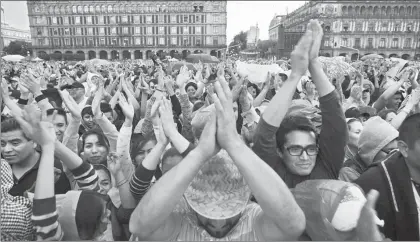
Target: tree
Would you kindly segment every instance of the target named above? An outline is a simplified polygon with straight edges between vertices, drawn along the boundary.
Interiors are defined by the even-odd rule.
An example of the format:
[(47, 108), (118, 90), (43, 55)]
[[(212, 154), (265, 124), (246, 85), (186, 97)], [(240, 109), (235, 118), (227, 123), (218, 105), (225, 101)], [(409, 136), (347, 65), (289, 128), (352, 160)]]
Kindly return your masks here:
[(10, 42), (8, 46), (4, 47), (3, 51), (7, 53), (9, 55), (18, 55), (27, 56), (28, 52), (27, 54), (28, 50), (32, 56), (32, 44), (24, 41), (21, 41), (17, 40), (19, 41), (14, 41)]
[(241, 32), (236, 35), (235, 35), (233, 40), (229, 45), (229, 47), (233, 46), (241, 44), (239, 45), (241, 46), (230, 48), (229, 49), (229, 51), (238, 54), (241, 50), (245, 50), (247, 47), (247, 32), (241, 31)]
[(257, 46), (257, 48), (260, 53), (262, 58), (264, 58), (265, 57), (267, 52), (270, 52), (270, 48), (271, 49), (275, 48), (276, 44), (276, 42), (271, 40), (259, 40)]

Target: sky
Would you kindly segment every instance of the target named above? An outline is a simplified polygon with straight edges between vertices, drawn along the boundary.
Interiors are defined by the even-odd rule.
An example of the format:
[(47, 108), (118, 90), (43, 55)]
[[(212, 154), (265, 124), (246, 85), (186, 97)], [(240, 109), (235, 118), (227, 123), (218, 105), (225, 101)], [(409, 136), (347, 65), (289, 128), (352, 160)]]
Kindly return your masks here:
[[(227, 1), (227, 39), (229, 44), (234, 36), (241, 31), (247, 31), (251, 26), (255, 26), (257, 23), (260, 30), (260, 39), (263, 40), (268, 39), (268, 30), (270, 22), (275, 15), (285, 14), (294, 10), (303, 5), (305, 1)], [(28, 19), (26, 1), (1, 1), (4, 7), (6, 20), (10, 25), (17, 28), (29, 30), (29, 21)]]

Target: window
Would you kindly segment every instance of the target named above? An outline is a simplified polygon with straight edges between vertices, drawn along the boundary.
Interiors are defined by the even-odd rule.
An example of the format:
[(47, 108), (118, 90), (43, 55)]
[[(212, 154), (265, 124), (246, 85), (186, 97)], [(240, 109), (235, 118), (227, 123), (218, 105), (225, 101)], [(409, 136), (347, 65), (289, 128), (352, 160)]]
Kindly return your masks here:
[(83, 38), (77, 38), (77, 45), (80, 46), (81, 46), (83, 42), (82, 39)]
[(76, 33), (77, 35), (81, 35), (81, 28), (76, 28)]
[(69, 24), (69, 20), (68, 17), (63, 17), (63, 21), (64, 25), (68, 25)]
[(84, 13), (88, 13), (89, 11), (89, 7), (88, 6), (84, 6)]
[(147, 34), (150, 35), (151, 35), (153, 31), (152, 32), (152, 27), (147, 27)]
[(59, 46), (59, 39), (54, 39), (54, 44), (55, 46)]
[(52, 17), (52, 22), (53, 24), (57, 24), (57, 18), (56, 17)]
[(89, 7), (89, 12), (92, 13), (94, 13), (94, 7), (92, 6)]
[(105, 23), (104, 22), (104, 17), (102, 16), (98, 16), (98, 22), (101, 24)]
[(189, 28), (187, 27), (183, 27), (183, 34), (188, 34), (189, 32)]
[(108, 9), (108, 13), (111, 13), (112, 11), (112, 7), (113, 6), (109, 5), (107, 11)]
[(140, 23), (140, 16), (136, 15), (135, 17), (134, 15), (134, 22), (136, 23)]
[(164, 23), (164, 16), (162, 15), (158, 15), (158, 23)]
[(343, 29), (345, 32), (349, 31), (349, 25), (348, 24), (344, 24)]
[(78, 8), (78, 13), (83, 13), (83, 9), (82, 6), (78, 6), (77, 10)]
[(129, 44), (129, 40), (126, 38), (124, 38), (123, 41), (123, 45), (126, 46)]
[(66, 38), (65, 40), (65, 44), (66, 46), (70, 46), (70, 39)]
[(43, 39), (38, 39), (38, 44), (39, 46), (43, 46), (44, 44), (44, 43)]
[(184, 46), (188, 46), (189, 44), (189, 38), (185, 36), (183, 38), (183, 44)]
[(195, 33), (198, 34), (202, 34), (201, 31), (201, 26), (196, 26), (195, 29)]
[(137, 45), (141, 45), (141, 41), (140, 37), (136, 37), (135, 40), (135, 44)]
[(325, 47), (329, 47), (330, 45), (330, 40), (329, 39), (325, 39), (324, 41), (324, 45)]
[(218, 26), (213, 26), (213, 34), (219, 34), (219, 30)]
[(372, 23), (372, 22), (368, 24), (368, 31), (375, 31), (375, 23)]
[(69, 28), (65, 28), (64, 31), (65, 35), (69, 35), (70, 33), (70, 32)]
[(385, 32), (386, 30), (387, 32), (388, 27), (388, 23), (384, 22), (386, 23), (382, 23), (381, 27), (381, 31)]
[(355, 46), (357, 48), (358, 48), (362, 45), (360, 45), (361, 43), (361, 39), (360, 38), (356, 38), (355, 41), (354, 47)]
[(77, 16), (75, 18), (75, 24), (80, 24), (80, 18), (81, 17)]
[(391, 46), (393, 48), (397, 48), (398, 46), (398, 38), (393, 38)]
[(347, 38), (343, 38), (342, 40), (342, 44), (340, 45), (344, 46), (348, 46), (348, 39)]
[(125, 8), (124, 5), (121, 5), (120, 8), (120, 12), (123, 13), (125, 12)]
[(173, 45), (177, 45), (177, 37), (171, 37), (171, 44)]
[(177, 27), (172, 26), (171, 29), (171, 34), (177, 34)]
[(89, 38), (88, 41), (88, 45), (90, 46), (94, 46), (94, 42), (93, 38)]
[(404, 48), (410, 48), (411, 46), (411, 40), (413, 39), (409, 38), (406, 38), (404, 44)]
[(117, 27), (111, 27), (111, 34), (116, 34), (117, 33), (116, 28)]
[(116, 17), (115, 16), (111, 16), (110, 18), (110, 22), (111, 24), (115, 24), (116, 22)]
[(183, 17), (183, 21), (184, 23), (188, 23), (189, 22), (189, 18), (188, 15), (184, 15)]
[(87, 20), (87, 24), (92, 24), (92, 17), (91, 16), (87, 16), (86, 18)]
[(135, 34), (140, 34), (140, 27), (135, 27)]
[(148, 37), (147, 40), (147, 45), (153, 45), (153, 38), (152, 37)]
[(385, 38), (381, 38), (379, 44), (379, 48), (385, 48), (386, 39)]
[(368, 38), (368, 48), (373, 48), (373, 38)]
[(99, 34), (103, 34), (101, 35), (105, 34), (105, 30), (104, 27), (100, 27), (99, 30)]
[(159, 28), (159, 34), (164, 34), (164, 28), (165, 27), (161, 26)]
[(177, 21), (177, 16), (175, 15), (171, 15), (170, 22), (172, 23), (176, 23)]
[(53, 29), (53, 35), (56, 35), (54, 36), (58, 35), (58, 30), (57, 29)]
[(400, 26), (401, 28), (400, 24), (395, 24), (394, 29), (394, 31), (400, 31)]
[(112, 40), (112, 45), (116, 45), (117, 44), (117, 40), (118, 39), (114, 38)]
[(217, 37), (213, 37), (213, 46), (218, 46), (218, 38)]
[(42, 35), (42, 28), (37, 28), (37, 35)]
[(152, 16), (151, 15), (147, 15), (146, 18), (146, 23), (150, 24), (151, 22), (152, 24)]
[(196, 23), (200, 23), (201, 22), (201, 18), (198, 14), (196, 17), (195, 15), (195, 21)]
[(98, 13), (102, 12), (100, 11), (101, 9), (99, 5), (97, 7), (96, 5), (96, 9), (95, 7), (97, 13)]
[(213, 17), (214, 21), (213, 19), (214, 23), (218, 23), (219, 21), (219, 15), (214, 15)]
[(123, 29), (123, 33), (126, 34), (128, 34), (128, 27), (124, 27)]
[(88, 33), (89, 35), (93, 35), (93, 28), (89, 27), (91, 28), (88, 28)]
[(101, 6), (101, 11), (102, 13), (106, 13), (106, 6), (104, 5)]
[(77, 7), (76, 6), (72, 6), (72, 11), (73, 13), (77, 13)]
[(165, 38), (164, 37), (160, 37), (159, 40), (159, 45), (165, 45)]
[(123, 23), (127, 23), (128, 21), (128, 17), (126, 16), (122, 16), (122, 21)]
[(198, 38), (196, 40), (196, 46), (201, 46), (201, 40), (202, 39)]

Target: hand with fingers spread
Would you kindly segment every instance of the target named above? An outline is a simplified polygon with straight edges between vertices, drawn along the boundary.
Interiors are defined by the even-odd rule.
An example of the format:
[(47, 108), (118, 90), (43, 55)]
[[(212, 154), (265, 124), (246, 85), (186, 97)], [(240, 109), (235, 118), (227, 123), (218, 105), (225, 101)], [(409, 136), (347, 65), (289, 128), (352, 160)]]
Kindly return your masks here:
[(36, 80), (34, 76), (30, 74), (27, 74), (21, 81), (23, 86), (27, 88), (34, 96), (37, 96), (42, 94), (41, 91), (41, 87), (40, 83)]
[(311, 28), (308, 27), (305, 33), (301, 38), (295, 48), (291, 54), (291, 58), (292, 74), (290, 75), (294, 74), (298, 76), (302, 76), (305, 75), (308, 69), (309, 63), (309, 51), (312, 45), (313, 41), (313, 36)]
[(224, 149), (228, 151), (235, 146), (238, 142), (242, 142), (236, 130), (236, 122), (234, 114), (233, 107), (232, 95), (226, 82), (215, 82), (214, 86), (216, 93), (212, 93), (212, 98), (214, 102), (216, 108), (217, 118), (217, 140), (219, 145)]
[(364, 241), (382, 241), (383, 239), (381, 234), (378, 228), (378, 224), (383, 223), (377, 216), (375, 208), (377, 201), (379, 197), (379, 192), (375, 190), (371, 190), (367, 195), (367, 200), (365, 204), (360, 213), (360, 215), (356, 229), (356, 231), (359, 240)]
[(123, 96), (125, 95), (120, 94), (118, 102), (125, 117), (125, 119), (132, 122), (134, 118), (134, 108), (130, 101), (126, 101), (128, 100)]
[(189, 76), (188, 67), (185, 66), (185, 65), (180, 68), (180, 71), (176, 79), (176, 82), (179, 87), (181, 87), (186, 83), (189, 81)]

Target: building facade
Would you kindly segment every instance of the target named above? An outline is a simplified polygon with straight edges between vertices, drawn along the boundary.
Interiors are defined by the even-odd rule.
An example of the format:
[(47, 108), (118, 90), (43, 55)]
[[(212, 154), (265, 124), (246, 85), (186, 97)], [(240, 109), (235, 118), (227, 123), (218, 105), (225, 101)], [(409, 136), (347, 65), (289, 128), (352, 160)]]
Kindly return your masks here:
[(32, 1), (27, 2), (34, 53), (39, 57), (48, 54), (62, 55), (75, 54), (83, 55), (85, 59), (99, 58), (104, 59), (145, 59), (149, 57), (150, 53), (155, 52), (159, 55), (169, 55), (182, 54), (184, 57), (190, 53), (205, 53), (220, 56), (226, 47), (226, 26), (227, 20), (226, 1), (74, 1)]
[(29, 43), (31, 42), (31, 38), (30, 31), (28, 30), (24, 30), (12, 27), (7, 23), (4, 8), (2, 3), (1, 6), (1, 26), (0, 47), (0, 51), (2, 51), (4, 47), (8, 46), (12, 41), (24, 41)]
[[(347, 56), (353, 60), (355, 60), (360, 56), (373, 53), (381, 55), (385, 57), (399, 57), (405, 59), (420, 59), (420, 2), (408, 0), (404, 1), (350, 1), (342, 0), (340, 1), (310, 1), (296, 10), (284, 17), (279, 21), (273, 19), (272, 24), (269, 29), (270, 36), (277, 37), (278, 42), (284, 42), (284, 49), (278, 49), (279, 55), (289, 56), (299, 39), (303, 34), (310, 19), (318, 19), (323, 26), (324, 32), (323, 41), (320, 54), (326, 56)], [(281, 28), (284, 30), (282, 35), (275, 35), (274, 31), (281, 32)]]
[(257, 23), (257, 25), (255, 26), (251, 26), (249, 30), (247, 32), (247, 48), (255, 48), (257, 45), (259, 40), (259, 36), (260, 30)]

